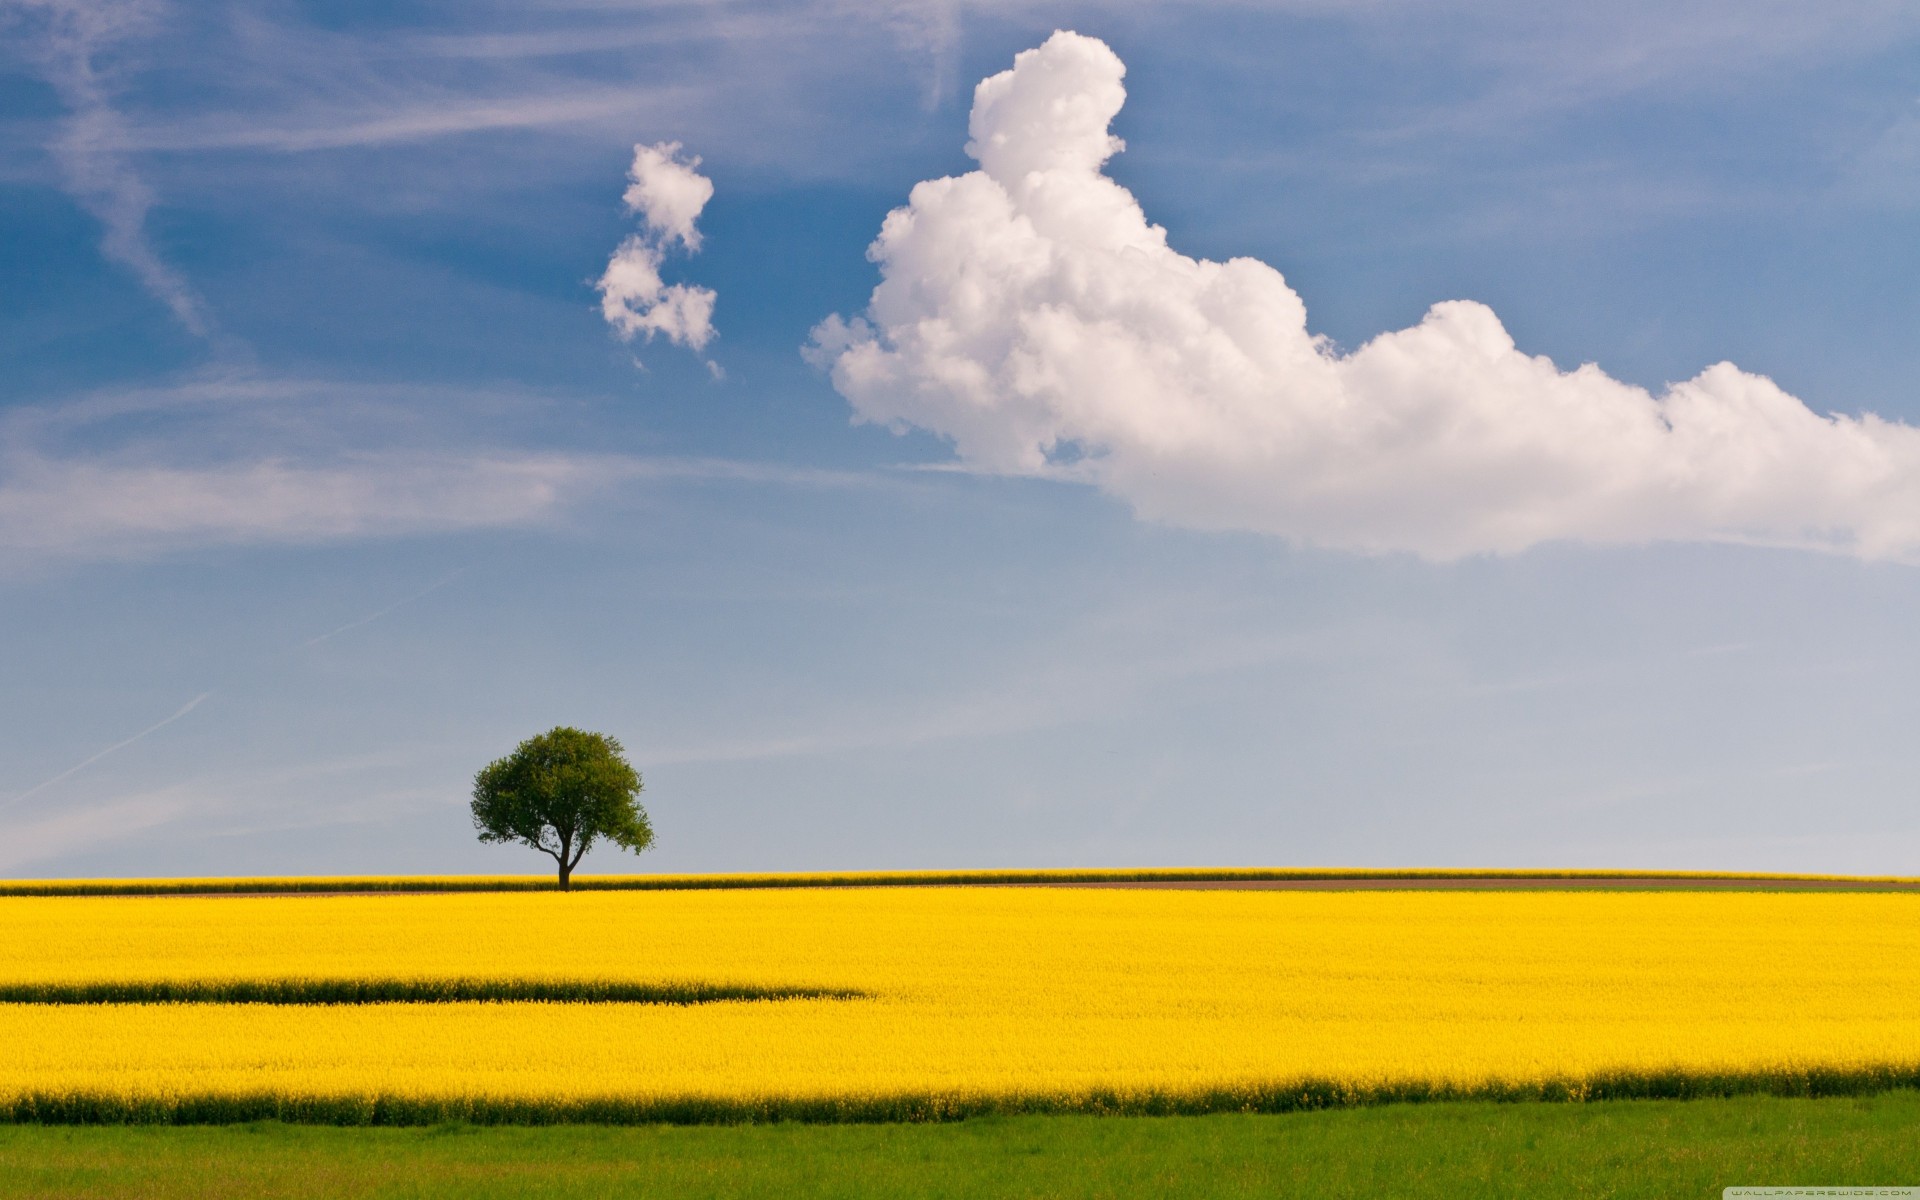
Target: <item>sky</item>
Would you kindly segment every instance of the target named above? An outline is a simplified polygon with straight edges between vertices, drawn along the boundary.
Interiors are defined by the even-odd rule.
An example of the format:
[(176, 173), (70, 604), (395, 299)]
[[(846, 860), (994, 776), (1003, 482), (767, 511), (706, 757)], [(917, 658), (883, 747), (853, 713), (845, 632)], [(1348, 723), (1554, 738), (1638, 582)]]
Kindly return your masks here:
[(585, 872), (1195, 865), (1588, 867), (1920, 872), (1920, 336), (1920, 10), (1899, 0), (1527, 4), (1497, 0), (1234, 3), (170, 3), (164, 0), (0, 0), (0, 876), (544, 871), (534, 851), (478, 844), (466, 809), (474, 771), (533, 733), (565, 723), (616, 735), (642, 773), (659, 844), (643, 857), (596, 849)]

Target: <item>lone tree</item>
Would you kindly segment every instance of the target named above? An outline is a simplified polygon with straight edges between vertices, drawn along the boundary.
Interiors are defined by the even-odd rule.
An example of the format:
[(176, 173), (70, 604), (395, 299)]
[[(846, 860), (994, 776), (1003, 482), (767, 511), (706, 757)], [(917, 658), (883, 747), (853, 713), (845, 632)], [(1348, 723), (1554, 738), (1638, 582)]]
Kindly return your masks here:
[(474, 778), (472, 816), (482, 842), (520, 842), (551, 855), (557, 863), (559, 889), (568, 890), (573, 869), (597, 840), (604, 839), (637, 853), (651, 846), (655, 837), (646, 813), (636, 800), (643, 787), (640, 776), (623, 757), (623, 748), (613, 737), (562, 726), (523, 741), (513, 753), (486, 766)]

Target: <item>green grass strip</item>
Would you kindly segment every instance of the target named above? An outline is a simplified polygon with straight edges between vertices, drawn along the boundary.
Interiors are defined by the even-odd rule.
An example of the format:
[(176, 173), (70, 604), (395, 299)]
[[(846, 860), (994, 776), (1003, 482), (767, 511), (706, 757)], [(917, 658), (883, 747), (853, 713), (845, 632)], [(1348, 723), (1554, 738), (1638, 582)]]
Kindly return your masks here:
[[(818, 872), (575, 876), (572, 887), (579, 891), (670, 890), (1045, 884), (1320, 882), (1446, 883), (1470, 880), (1516, 883), (1564, 882), (1575, 887), (1614, 884), (1651, 887), (1702, 885), (1902, 890), (1920, 888), (1920, 877), (1714, 872), (1517, 869), (1191, 868)], [(552, 876), (239, 877), (235, 878), (30, 880), (0, 883), (0, 896), (216, 895), (555, 891)]]
[(1920, 1086), (1920, 1063), (1864, 1067), (1734, 1072), (1627, 1072), (1523, 1083), (1494, 1081), (1471, 1085), (1407, 1082), (1373, 1086), (1318, 1080), (1173, 1092), (1094, 1089), (1069, 1093), (947, 1094), (932, 1092), (863, 1096), (609, 1096), (557, 1099), (480, 1096), (284, 1095), (270, 1092), (146, 1095), (91, 1091), (29, 1091), (0, 1102), (0, 1122), (35, 1124), (227, 1124), (266, 1120), (322, 1125), (403, 1126), (456, 1122), (484, 1125), (942, 1122), (997, 1115), (1193, 1116), (1220, 1113), (1282, 1113), (1391, 1104), (1473, 1101), (1585, 1102), (1634, 1099), (1704, 1099), (1751, 1095), (1810, 1098), (1866, 1095)]
[(628, 1003), (691, 1005), (727, 1001), (863, 998), (864, 993), (848, 989), (695, 982), (462, 978), (424, 979), (291, 979), (219, 980), (102, 981), (0, 984), (0, 1003), (60, 1005), (110, 1004), (194, 1004), (341, 1005), (388, 1003), (517, 1002)]
[(941, 1125), (490, 1128), (456, 1125), (408, 1129), (346, 1129), (264, 1123), (212, 1128), (0, 1127), (0, 1200), (463, 1200), (598, 1200), (609, 1196), (690, 1200), (1044, 1197), (1054, 1200), (1108, 1200), (1137, 1196), (1165, 1200), (1497, 1200), (1718, 1198), (1726, 1185), (1869, 1186), (1920, 1182), (1920, 1093), (1897, 1092), (1875, 1097), (1813, 1100), (1750, 1097), (1708, 1102), (1630, 1102), (1575, 1105), (1454, 1104), (1291, 1114), (1125, 1119), (1015, 1116)]

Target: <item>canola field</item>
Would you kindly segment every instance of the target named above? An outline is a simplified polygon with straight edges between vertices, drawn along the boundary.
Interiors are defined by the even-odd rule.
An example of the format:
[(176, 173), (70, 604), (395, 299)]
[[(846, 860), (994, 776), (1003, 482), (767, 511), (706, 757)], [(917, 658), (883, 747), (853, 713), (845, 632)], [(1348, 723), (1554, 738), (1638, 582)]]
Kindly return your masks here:
[(1008, 886), (263, 897), (0, 897), (0, 1119), (55, 1121), (303, 1120), (336, 1122), (938, 1119), (994, 1111), (1181, 1112), (1260, 1111), (1401, 1099), (1821, 1094), (1920, 1084), (1920, 895), (1889, 893), (1193, 891)]

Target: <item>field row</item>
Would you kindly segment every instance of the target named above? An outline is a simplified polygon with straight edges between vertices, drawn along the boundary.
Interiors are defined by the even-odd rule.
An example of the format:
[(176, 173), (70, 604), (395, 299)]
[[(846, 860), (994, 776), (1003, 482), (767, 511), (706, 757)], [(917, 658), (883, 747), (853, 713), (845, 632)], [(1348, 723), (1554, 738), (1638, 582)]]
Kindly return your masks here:
[[(1763, 873), (1590, 870), (1299, 868), (1151, 868), (1109, 869), (811, 872), (573, 876), (571, 888), (584, 891), (717, 890), (782, 888), (1114, 884), (1338, 884), (1636, 886), (1920, 890), (1920, 877)], [(519, 892), (558, 890), (552, 874), (500, 876), (339, 876), (20, 880), (0, 882), (0, 896), (85, 896)]]
[(472, 1002), (534, 1002), (590, 1004), (663, 1004), (686, 1005), (746, 1000), (853, 999), (864, 995), (856, 990), (793, 986), (703, 983), (698, 981), (485, 977), (461, 978), (340, 978), (89, 980), (80, 982), (29, 982), (0, 984), (0, 1005), (195, 1004), (316, 1006), (325, 1005), (420, 1004)]
[(1867, 1096), (1920, 1087), (1919, 1064), (1901, 1068), (1880, 1067), (1753, 1070), (1739, 1073), (1690, 1070), (1603, 1072), (1567, 1079), (1487, 1080), (1469, 1084), (1408, 1080), (1367, 1083), (1327, 1078), (1179, 1088), (974, 1088), (884, 1092), (838, 1089), (806, 1092), (689, 1091), (678, 1095), (635, 1089), (593, 1095), (479, 1094), (429, 1089), (390, 1093), (344, 1088), (329, 1091), (297, 1087), (253, 1090), (110, 1086), (17, 1092), (0, 1103), (0, 1123), (178, 1125), (233, 1124), (262, 1121), (345, 1126), (498, 1125), (636, 1125), (671, 1124), (940, 1122), (993, 1116), (1064, 1115), (1147, 1117), (1293, 1113), (1402, 1103), (1473, 1102), (1596, 1102), (1630, 1100), (1712, 1100), (1746, 1096), (1808, 1099)]

